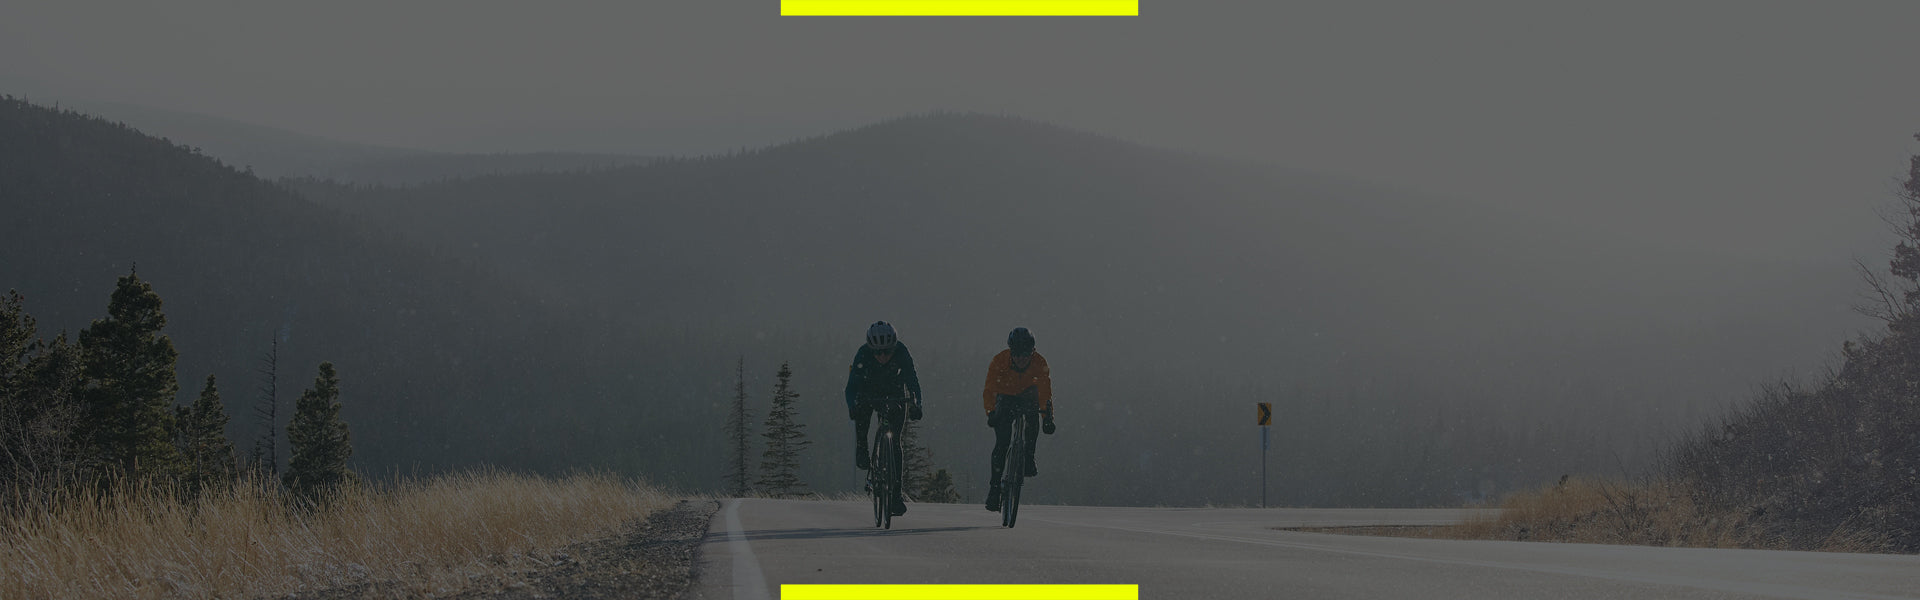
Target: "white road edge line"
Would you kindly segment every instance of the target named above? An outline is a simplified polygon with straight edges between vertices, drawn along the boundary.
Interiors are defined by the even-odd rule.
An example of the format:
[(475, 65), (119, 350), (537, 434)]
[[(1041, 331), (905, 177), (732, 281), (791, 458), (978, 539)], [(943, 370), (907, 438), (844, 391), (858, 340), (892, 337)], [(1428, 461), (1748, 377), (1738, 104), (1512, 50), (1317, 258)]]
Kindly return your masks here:
[(732, 559), (732, 580), (735, 600), (770, 600), (771, 597), (761, 569), (743, 532), (737, 512), (742, 499), (735, 498), (728, 504), (724, 518), (728, 536)]

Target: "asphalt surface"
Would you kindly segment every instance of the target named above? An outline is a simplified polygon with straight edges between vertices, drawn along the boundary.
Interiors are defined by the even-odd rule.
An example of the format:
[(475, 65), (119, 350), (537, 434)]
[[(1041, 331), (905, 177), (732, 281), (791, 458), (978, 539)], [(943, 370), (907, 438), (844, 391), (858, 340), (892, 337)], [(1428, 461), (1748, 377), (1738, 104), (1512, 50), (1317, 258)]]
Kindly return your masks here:
[(1142, 599), (1184, 598), (1920, 598), (1920, 556), (1641, 547), (1550, 543), (1433, 540), (1295, 532), (1275, 528), (1447, 524), (1471, 514), (1468, 510), (1270, 509), (1199, 509), (1024, 506), (1016, 529), (1000, 528), (998, 515), (973, 505), (915, 505), (888, 530), (873, 529), (867, 502), (726, 500), (703, 542), (690, 599), (719, 600), (778, 598), (781, 584), (1138, 584)]

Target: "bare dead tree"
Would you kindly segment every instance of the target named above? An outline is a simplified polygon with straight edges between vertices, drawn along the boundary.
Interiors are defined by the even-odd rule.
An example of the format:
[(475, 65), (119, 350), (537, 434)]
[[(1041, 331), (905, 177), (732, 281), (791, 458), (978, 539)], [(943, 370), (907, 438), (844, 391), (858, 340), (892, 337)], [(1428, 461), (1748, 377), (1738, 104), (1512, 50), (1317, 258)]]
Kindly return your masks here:
[(747, 430), (750, 423), (750, 415), (746, 406), (748, 398), (746, 391), (744, 377), (744, 357), (740, 357), (736, 366), (737, 381), (734, 402), (730, 412), (726, 429), (732, 446), (731, 450), (732, 454), (725, 477), (729, 484), (729, 492), (735, 496), (744, 496), (751, 492), (749, 473), (750, 432)]
[(260, 395), (255, 404), (253, 413), (261, 431), (256, 438), (252, 453), (254, 468), (262, 470), (270, 477), (277, 475), (277, 408), (277, 361), (279, 336), (276, 332), (269, 351), (261, 358), (261, 366), (256, 372), (261, 376)]

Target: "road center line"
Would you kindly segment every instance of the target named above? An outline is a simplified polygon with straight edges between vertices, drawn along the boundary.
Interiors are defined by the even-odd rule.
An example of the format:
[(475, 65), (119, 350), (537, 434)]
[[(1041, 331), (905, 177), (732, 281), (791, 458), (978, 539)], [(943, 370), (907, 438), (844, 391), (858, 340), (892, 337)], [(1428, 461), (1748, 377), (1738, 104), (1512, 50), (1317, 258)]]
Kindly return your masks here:
[(729, 502), (724, 517), (732, 559), (733, 599), (738, 600), (770, 600), (770, 595), (762, 571), (742, 530), (737, 511), (742, 499), (736, 498)]

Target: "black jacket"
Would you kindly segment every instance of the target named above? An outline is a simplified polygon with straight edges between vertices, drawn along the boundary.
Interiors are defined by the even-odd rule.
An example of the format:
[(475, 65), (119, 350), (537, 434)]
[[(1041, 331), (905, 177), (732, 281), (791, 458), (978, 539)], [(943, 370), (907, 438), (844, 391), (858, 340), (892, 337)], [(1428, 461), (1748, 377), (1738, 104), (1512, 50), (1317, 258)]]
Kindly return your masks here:
[(898, 398), (903, 387), (912, 395), (915, 403), (920, 403), (922, 393), (911, 354), (904, 343), (896, 343), (892, 356), (884, 365), (875, 360), (871, 348), (864, 344), (859, 347), (853, 359), (845, 392), (848, 409), (852, 410), (857, 400), (873, 398)]

